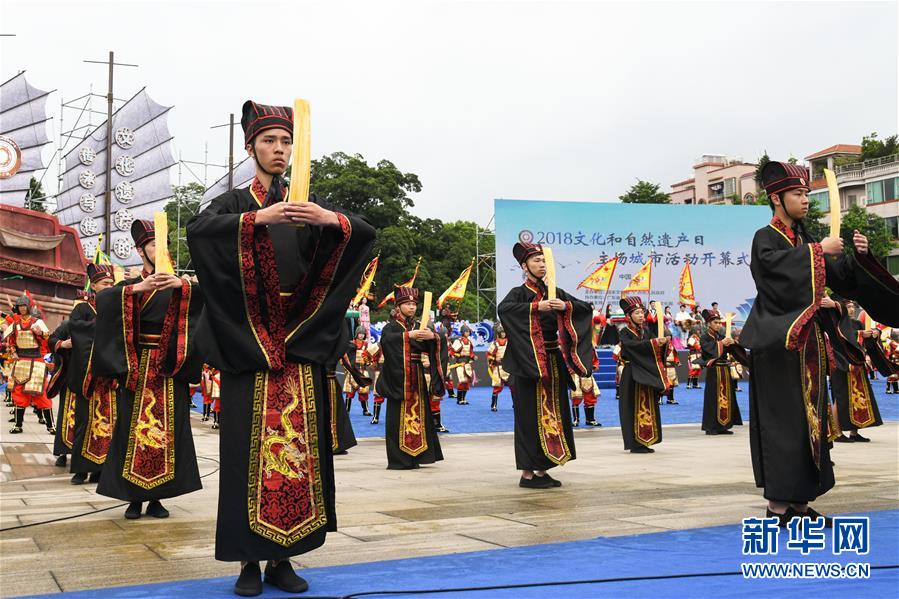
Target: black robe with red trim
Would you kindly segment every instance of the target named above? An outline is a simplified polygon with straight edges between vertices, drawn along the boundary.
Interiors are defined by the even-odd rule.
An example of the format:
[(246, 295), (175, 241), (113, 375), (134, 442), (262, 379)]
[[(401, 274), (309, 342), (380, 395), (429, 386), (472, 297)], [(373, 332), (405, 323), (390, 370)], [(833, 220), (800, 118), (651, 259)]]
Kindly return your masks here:
[(621, 349), (619, 361), (624, 365), (620, 379), (619, 414), (625, 451), (641, 447), (649, 447), (662, 441), (662, 427), (657, 398), (660, 393), (665, 393), (671, 386), (667, 376), (665, 361), (666, 349), (665, 344), (660, 344), (650, 331), (648, 325), (636, 330), (630, 323), (619, 330)]
[[(53, 369), (47, 388), (47, 397), (52, 400), (57, 396), (56, 430), (54, 441), (53, 455), (58, 456), (72, 454), (75, 437), (76, 412), (75, 397), (68, 389), (68, 380), (73, 377), (73, 369), (70, 363), (72, 350), (59, 347), (62, 342), (71, 338), (71, 318), (62, 322), (48, 337), (48, 346), (52, 353)], [(73, 309), (73, 315), (79, 308), (80, 304)]]
[(179, 288), (146, 293), (134, 292), (134, 285), (141, 279), (130, 279), (97, 293), (95, 331), (90, 370), (91, 376), (117, 380), (119, 387), (116, 405), (116, 422), (97, 490), (99, 494), (131, 502), (142, 502), (178, 496), (198, 490), (201, 485), (190, 423), (190, 403), (189, 384), (199, 381), (203, 361), (196, 340), (199, 316), (203, 306), (203, 296), (199, 287), (182, 280)]
[(739, 407), (736, 398), (736, 386), (731, 376), (732, 349), (735, 345), (727, 347), (723, 345), (723, 338), (708, 329), (700, 338), (700, 342), (703, 365), (706, 369), (702, 425), (701, 430), (714, 433), (730, 429), (734, 426), (743, 424)]
[(512, 288), (496, 310), (509, 339), (503, 359), (503, 366), (510, 376), (509, 383), (513, 399), (516, 469), (540, 471), (563, 465), (576, 457), (569, 404), (569, 390), (574, 388), (571, 372), (584, 378), (592, 374), (594, 350), (592, 342), (592, 309), (590, 305), (557, 288), (557, 297), (566, 304), (564, 312), (538, 310), (538, 303), (546, 298), (547, 290), (542, 280), (535, 282), (528, 280), (523, 285)]
[(820, 245), (801, 229), (791, 231), (776, 218), (769, 225), (757, 231), (753, 239), (750, 268), (758, 294), (740, 337), (741, 344), (750, 350), (750, 444), (756, 485), (764, 489), (764, 497), (770, 500), (797, 503), (812, 501), (834, 486), (834, 477), (828, 449), (829, 426), (827, 390), (827, 375), (834, 356), (830, 340), (836, 341), (835, 335), (824, 336), (825, 331), (833, 332), (827, 317), (820, 315), (818, 307), (827, 286), (843, 297), (857, 300), (877, 321), (899, 326), (899, 285), (870, 254), (849, 256), (824, 256)]
[(208, 351), (207, 361), (221, 371), (220, 454), (221, 465), (215, 556), (222, 561), (280, 560), (312, 550), (324, 544), (326, 532), (336, 530), (328, 370), (344, 324), (345, 313), (369, 258), (375, 230), (361, 219), (338, 214), (339, 227), (278, 225), (255, 226), (256, 215), (266, 194), (256, 179), (249, 189), (236, 189), (217, 197), (186, 226), (193, 264), (207, 297), (204, 320), (210, 324), (203, 342)]
[(860, 349), (859, 354), (851, 356), (856, 359), (838, 360), (830, 374), (830, 388), (837, 410), (840, 431), (854, 432), (859, 429), (882, 425), (882, 420), (877, 403), (868, 375), (864, 354), (871, 345), (868, 338), (861, 337), (865, 327), (860, 321), (849, 317), (843, 309), (839, 325), (840, 334), (848, 341)]
[[(410, 469), (444, 460), (431, 409), (431, 396), (444, 394), (444, 373), (442, 337), (429, 341), (417, 341), (409, 337), (409, 332), (418, 328), (419, 321), (392, 320), (383, 328), (379, 342), (384, 359), (380, 375), (377, 382), (377, 393), (386, 398), (385, 441), (389, 469)], [(427, 356), (427, 368), (422, 361), (422, 356)]]

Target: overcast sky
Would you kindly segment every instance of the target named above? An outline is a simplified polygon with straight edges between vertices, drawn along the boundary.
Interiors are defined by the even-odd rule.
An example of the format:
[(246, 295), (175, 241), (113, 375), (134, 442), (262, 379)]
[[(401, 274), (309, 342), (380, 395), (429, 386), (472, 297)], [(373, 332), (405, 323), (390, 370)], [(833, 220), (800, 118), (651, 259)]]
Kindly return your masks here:
[(691, 175), (693, 160), (705, 152), (755, 159), (766, 149), (773, 158), (802, 157), (834, 143), (858, 143), (863, 135), (876, 130), (884, 137), (897, 131), (897, 10), (895, 2), (482, 2), (413, 0), (406, 2), (129, 2), (0, 0), (2, 31), (17, 37), (0, 39), (0, 77), (5, 80), (24, 68), (33, 86), (55, 90), (50, 112), (58, 118), (59, 100), (106, 89), (106, 68), (81, 62), (85, 59), (103, 60), (114, 49), (117, 60), (141, 65), (116, 70), (116, 97), (129, 97), (145, 84), (154, 100), (173, 107), (169, 121), (178, 155), (201, 162), (207, 141), (213, 163), (227, 161), (227, 133), (208, 127), (222, 123), (249, 98), (268, 104), (290, 104), (295, 96), (311, 101), (313, 157), (339, 150), (363, 155), (371, 164), (385, 158), (422, 179), (423, 191), (415, 197), (417, 215), (447, 219), (464, 218), (487, 224), (495, 198), (614, 201), (639, 177), (668, 186)]

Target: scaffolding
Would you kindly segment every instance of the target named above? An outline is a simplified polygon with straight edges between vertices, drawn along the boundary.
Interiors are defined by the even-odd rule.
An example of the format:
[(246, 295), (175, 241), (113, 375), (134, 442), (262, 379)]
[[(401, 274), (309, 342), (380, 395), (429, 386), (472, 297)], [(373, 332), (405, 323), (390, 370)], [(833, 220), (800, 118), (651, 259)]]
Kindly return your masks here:
[(476, 224), (476, 266), (475, 270), (476, 282), (476, 321), (479, 322), (485, 318), (497, 320), (496, 273), (495, 235), (494, 224), (494, 215), (484, 228)]

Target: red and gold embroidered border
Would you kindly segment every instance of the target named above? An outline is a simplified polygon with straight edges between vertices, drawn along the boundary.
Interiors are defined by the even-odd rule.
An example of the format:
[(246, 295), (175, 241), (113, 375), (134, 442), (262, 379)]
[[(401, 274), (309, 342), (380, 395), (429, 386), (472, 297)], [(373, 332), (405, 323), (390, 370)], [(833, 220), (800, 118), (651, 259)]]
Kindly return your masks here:
[(104, 378), (98, 380), (88, 401), (88, 422), (81, 449), (81, 456), (95, 464), (104, 464), (107, 456), (116, 419), (116, 396), (113, 383)]
[(58, 425), (62, 428), (61, 435), (61, 439), (66, 446), (70, 449), (73, 447), (75, 434), (75, 405), (76, 397), (75, 393), (68, 389), (66, 389), (64, 394), (63, 419)]
[(715, 366), (717, 378), (716, 414), (718, 423), (723, 426), (727, 426), (731, 424), (732, 416), (731, 409), (732, 387), (732, 382), (729, 365)]
[(857, 428), (865, 428), (871, 426), (875, 421), (869, 383), (867, 379), (867, 374), (864, 366), (850, 365), (847, 373), (850, 422)]
[(562, 383), (559, 379), (558, 372), (558, 359), (555, 353), (549, 354), (548, 375), (538, 379), (535, 390), (537, 394), (537, 415), (538, 433), (544, 455), (555, 464), (563, 465), (571, 459), (571, 452), (564, 433), (564, 426), (560, 411), (560, 391)]
[(312, 366), (308, 364), (286, 363), (284, 369), (276, 372), (264, 371), (256, 373), (253, 397), (253, 415), (249, 467), (248, 511), (249, 527), (256, 534), (285, 547), (289, 547), (325, 525), (327, 521), (319, 457), (318, 427)]
[(173, 480), (175, 475), (174, 412), (174, 384), (172, 379), (159, 376), (148, 376), (151, 362), (157, 360), (155, 354), (157, 350), (143, 349), (141, 355), (137, 388), (135, 392), (128, 443), (122, 475), (125, 480), (144, 489), (152, 489)]
[(636, 441), (642, 445), (648, 447), (659, 442), (660, 434), (656, 413), (658, 409), (657, 400), (657, 393), (655, 389), (635, 382), (634, 428), (634, 436)]

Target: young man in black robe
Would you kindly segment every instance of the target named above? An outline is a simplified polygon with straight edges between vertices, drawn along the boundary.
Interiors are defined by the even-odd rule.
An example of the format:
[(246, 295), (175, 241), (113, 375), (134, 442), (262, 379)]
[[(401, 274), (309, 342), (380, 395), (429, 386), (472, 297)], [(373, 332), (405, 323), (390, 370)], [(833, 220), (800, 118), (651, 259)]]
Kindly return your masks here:
[(806, 230), (802, 220), (808, 211), (809, 172), (801, 166), (771, 161), (762, 168), (761, 177), (774, 214), (770, 224), (756, 232), (752, 244), (750, 268), (758, 294), (741, 335), (741, 344), (750, 350), (750, 442), (756, 486), (764, 488), (769, 517), (776, 516), (783, 527), (795, 516), (823, 517), (807, 504), (828, 491), (835, 483), (828, 447), (828, 416), (827, 383), (829, 349), (841, 351), (839, 336), (819, 314), (826, 286), (843, 297), (857, 300), (877, 321), (899, 326), (899, 285), (869, 253), (867, 239), (856, 230), (853, 237), (853, 256), (843, 255), (843, 240), (832, 236), (818, 242)]
[(142, 502), (147, 502), (146, 515), (165, 519), (169, 514), (159, 500), (200, 490), (201, 485), (190, 423), (189, 383), (199, 380), (203, 361), (197, 352), (196, 325), (204, 303), (199, 287), (173, 275), (155, 272), (156, 250), (153, 222), (135, 219), (131, 228), (134, 245), (143, 262), (143, 270), (138, 277), (128, 279), (97, 294), (94, 344), (90, 360), (91, 376), (117, 380), (119, 385), (114, 432), (97, 489), (99, 494), (130, 502), (125, 519), (141, 518)]
[(646, 310), (639, 296), (629, 296), (621, 299), (619, 303), (627, 319), (626, 325), (619, 330), (621, 349), (619, 361), (624, 365), (621, 375), (619, 406), (619, 412), (624, 448), (632, 453), (653, 453), (652, 445), (662, 442), (662, 429), (657, 397), (670, 388), (665, 361), (669, 336), (653, 337), (646, 326)]
[(62, 322), (50, 335), (48, 339), (48, 348), (51, 352), (52, 361), (47, 367), (50, 374), (46, 393), (49, 400), (58, 397), (57, 417), (56, 421), (57, 425), (54, 437), (53, 455), (58, 457), (54, 465), (64, 467), (68, 464), (68, 457), (72, 452), (75, 434), (75, 394), (68, 389), (67, 380), (71, 372), (69, 366), (71, 352), (70, 335), (70, 318)]
[(334, 351), (346, 349), (340, 343), (346, 309), (356, 291), (374, 239), (374, 229), (360, 219), (321, 207), (316, 200), (289, 203), (283, 178), (292, 152), (293, 110), (288, 107), (266, 106), (246, 101), (242, 117), (246, 151), (256, 161), (256, 176), (248, 188), (231, 190), (214, 199), (186, 228), (193, 263), (207, 298), (204, 319), (212, 325), (204, 342), (208, 362), (221, 371), (220, 454), (221, 466), (215, 555), (217, 560), (243, 563), (234, 592), (249, 597), (263, 592), (259, 562), (266, 559), (265, 580), (288, 592), (303, 592), (309, 585), (294, 573), (289, 558), (312, 550), (324, 544), (327, 531), (336, 531), (331, 423), (327, 368), (335, 364)]
[(66, 438), (68, 442), (70, 433), (72, 485), (98, 481), (110, 444), (115, 423), (116, 393), (115, 379), (91, 376), (91, 365), (96, 319), (96, 294), (112, 286), (114, 282), (112, 266), (89, 263), (87, 267), (87, 275), (90, 282), (90, 290), (85, 300), (76, 304), (66, 322), (66, 335), (58, 335), (59, 328), (51, 338), (51, 344), (56, 351), (65, 351), (67, 355), (64, 368), (64, 382), (61, 391), (61, 403), (63, 395), (74, 404), (74, 417), (71, 434), (66, 426)]
[[(854, 302), (839, 302), (840, 318), (839, 333), (846, 338), (846, 342), (857, 346), (860, 351), (854, 355), (850, 354), (846, 360), (838, 360), (830, 376), (830, 389), (836, 405), (840, 431), (850, 435), (839, 434), (834, 442), (869, 442), (870, 439), (861, 435), (859, 429), (882, 425), (882, 420), (874, 393), (867, 375), (866, 356), (872, 355), (872, 364), (876, 367), (882, 367), (886, 361), (879, 341), (880, 331), (875, 328), (865, 330), (864, 325), (855, 318), (856, 307)], [(891, 375), (891, 370), (886, 370), (884, 374)]]
[(547, 271), (542, 245), (518, 242), (513, 248), (513, 255), (526, 277), (523, 285), (511, 289), (498, 307), (498, 315), (509, 339), (503, 359), (504, 368), (509, 374), (513, 399), (515, 460), (521, 474), (519, 487), (540, 489), (562, 486), (546, 471), (576, 458), (568, 391), (574, 387), (570, 372), (582, 377), (590, 376), (593, 367), (592, 310), (588, 304), (557, 288), (555, 299), (547, 299), (549, 290), (543, 280)]
[(378, 393), (386, 398), (387, 408), (385, 423), (385, 435), (388, 469), (412, 469), (444, 460), (431, 409), (431, 397), (436, 394), (442, 396), (444, 379), (440, 337), (429, 328), (421, 329), (415, 317), (419, 296), (418, 288), (398, 287), (395, 291), (396, 318), (390, 321), (382, 330), (380, 344), (384, 359), (382, 371), (378, 379)]
[(736, 386), (731, 374), (732, 360), (740, 359), (745, 361), (745, 353), (732, 338), (724, 336), (725, 332), (720, 313), (716, 310), (703, 310), (702, 315), (707, 325), (706, 332), (701, 335), (700, 340), (702, 364), (706, 369), (706, 384), (704, 394), (702, 429), (708, 435), (733, 434), (732, 427), (743, 424), (739, 407), (736, 400)]

